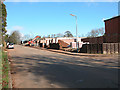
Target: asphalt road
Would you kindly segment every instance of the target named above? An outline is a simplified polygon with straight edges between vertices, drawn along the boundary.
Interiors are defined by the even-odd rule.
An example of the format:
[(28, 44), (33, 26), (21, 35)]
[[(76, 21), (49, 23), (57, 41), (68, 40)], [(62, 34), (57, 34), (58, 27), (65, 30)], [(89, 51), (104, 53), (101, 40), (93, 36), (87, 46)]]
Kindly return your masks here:
[(11, 72), (13, 83), (13, 87), (16, 88), (117, 88), (118, 86), (118, 58), (116, 57), (95, 57), (81, 56), (77, 56), (62, 54), (45, 50), (43, 50), (17, 45), (16, 44), (15, 49), (10, 49), (8, 50), (9, 54), (9, 57), (11, 61)]

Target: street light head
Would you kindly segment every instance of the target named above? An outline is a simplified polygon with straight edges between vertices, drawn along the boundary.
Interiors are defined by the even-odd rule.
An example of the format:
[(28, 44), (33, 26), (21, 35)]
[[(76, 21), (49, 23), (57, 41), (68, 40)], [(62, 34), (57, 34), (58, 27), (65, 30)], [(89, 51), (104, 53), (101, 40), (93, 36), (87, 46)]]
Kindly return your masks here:
[(76, 15), (70, 14), (71, 16), (75, 16)]

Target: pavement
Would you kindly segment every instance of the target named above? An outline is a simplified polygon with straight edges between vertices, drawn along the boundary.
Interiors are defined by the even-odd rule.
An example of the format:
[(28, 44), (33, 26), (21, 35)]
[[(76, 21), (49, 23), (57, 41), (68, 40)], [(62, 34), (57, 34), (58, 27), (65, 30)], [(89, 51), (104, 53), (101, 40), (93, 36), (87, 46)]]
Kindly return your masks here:
[(53, 52), (46, 50), (39, 49), (21, 46), (19, 45), (15, 45), (15, 49), (8, 49), (9, 54), (9, 58), (11, 62), (11, 71), (13, 84), (13, 88), (118, 88), (118, 57), (114, 56), (109, 56), (103, 57), (101, 56), (97, 57), (93, 56), (89, 57), (89, 55), (87, 56), (83, 55), (85, 56), (70, 55), (62, 53)]

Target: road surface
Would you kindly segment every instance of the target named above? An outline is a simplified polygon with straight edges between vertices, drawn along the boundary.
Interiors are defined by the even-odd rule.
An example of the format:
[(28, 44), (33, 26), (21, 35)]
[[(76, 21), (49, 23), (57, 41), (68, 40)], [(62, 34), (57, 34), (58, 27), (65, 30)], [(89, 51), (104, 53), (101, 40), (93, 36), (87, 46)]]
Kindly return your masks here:
[(18, 45), (15, 45), (15, 49), (10, 49), (8, 50), (9, 54), (9, 57), (11, 61), (11, 72), (13, 83), (13, 87), (16, 88), (118, 88), (118, 58), (116, 57), (97, 57), (81, 56), (77, 56), (62, 54), (45, 50), (43, 50), (27, 47), (22, 46)]

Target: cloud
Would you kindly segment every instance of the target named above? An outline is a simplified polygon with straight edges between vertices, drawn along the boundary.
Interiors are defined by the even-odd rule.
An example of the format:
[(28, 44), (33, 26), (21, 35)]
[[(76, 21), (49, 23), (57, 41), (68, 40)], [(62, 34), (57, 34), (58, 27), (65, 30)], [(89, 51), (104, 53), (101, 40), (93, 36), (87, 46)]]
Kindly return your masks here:
[(4, 2), (119, 2), (119, 0), (7, 0)]
[(6, 30), (7, 30), (7, 34), (11, 34), (13, 31), (18, 30), (16, 31), (20, 31), (24, 30), (24, 27), (20, 26), (13, 26), (10, 28), (7, 27)]
[(105, 22), (103, 21), (107, 19), (104, 18), (103, 17), (102, 22)]
[(25, 29), (21, 26), (13, 26), (12, 29), (15, 30), (23, 30)]

